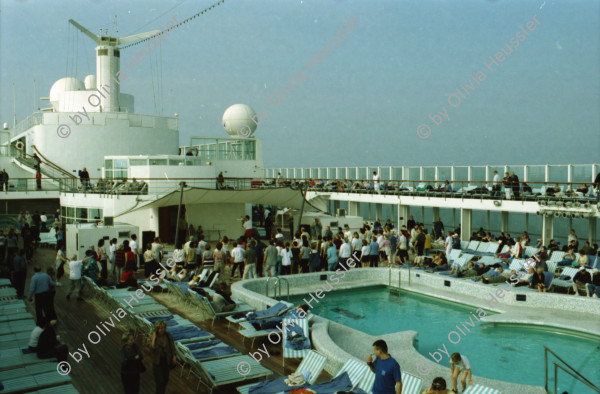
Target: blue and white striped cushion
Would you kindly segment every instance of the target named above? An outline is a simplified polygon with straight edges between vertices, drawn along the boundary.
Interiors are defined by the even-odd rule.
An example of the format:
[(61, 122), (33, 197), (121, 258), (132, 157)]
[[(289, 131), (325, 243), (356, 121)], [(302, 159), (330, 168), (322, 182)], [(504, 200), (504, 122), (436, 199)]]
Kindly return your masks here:
[(501, 394), (501, 392), (497, 390), (483, 386), (479, 384), (476, 384), (476, 385), (468, 387), (466, 391), (464, 391), (464, 394)]

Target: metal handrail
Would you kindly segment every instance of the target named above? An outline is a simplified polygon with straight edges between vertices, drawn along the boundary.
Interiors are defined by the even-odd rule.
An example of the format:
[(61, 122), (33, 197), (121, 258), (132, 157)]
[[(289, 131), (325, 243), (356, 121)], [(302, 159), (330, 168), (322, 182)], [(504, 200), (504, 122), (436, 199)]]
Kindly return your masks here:
[(578, 380), (582, 382), (599, 392), (600, 392), (600, 388), (599, 388), (592, 383), (586, 378), (577, 371), (569, 364), (560, 357), (553, 351), (547, 347), (548, 346), (543, 345), (545, 352), (545, 386), (546, 392), (548, 389), (548, 352), (552, 353), (555, 357), (579, 376), (574, 375), (565, 369), (561, 366), (558, 366), (554, 361), (553, 363), (555, 366), (555, 394), (557, 387), (557, 382), (558, 378), (556, 372), (557, 372), (556, 367), (559, 367), (572, 376)]
[(574, 378), (578, 380), (599, 393), (600, 393), (600, 388), (599, 388), (585, 380), (580, 379), (580, 378), (569, 371), (562, 366), (557, 364), (556, 362), (553, 362), (554, 366), (555, 377), (554, 382), (554, 393), (556, 394), (558, 389), (558, 385), (557, 381), (558, 381), (557, 375), (558, 369), (559, 368)]
[(287, 299), (289, 302), (289, 297), (290, 289), (288, 280), (285, 278), (280, 277), (278, 281), (279, 287), (279, 294), (280, 298), (282, 296), (281, 289), (281, 283), (283, 280), (286, 284), (287, 288)]

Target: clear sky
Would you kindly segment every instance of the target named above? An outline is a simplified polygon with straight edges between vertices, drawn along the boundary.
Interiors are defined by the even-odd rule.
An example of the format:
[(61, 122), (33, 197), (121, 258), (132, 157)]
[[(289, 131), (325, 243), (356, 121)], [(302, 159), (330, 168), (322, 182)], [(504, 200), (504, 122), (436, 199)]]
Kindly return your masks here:
[[(144, 45), (123, 49), (121, 68), (128, 76), (121, 86), (122, 92), (135, 95), (137, 113), (180, 115), (180, 144), (189, 144), (189, 136), (227, 136), (221, 125), (222, 112), (233, 103), (245, 103), (270, 117), (259, 126), (256, 135), (264, 139), (265, 166), (308, 167), (321, 166), (531, 164), (599, 163), (600, 152), (600, 3), (596, 0), (230, 0), (172, 32), (149, 58), (129, 71), (123, 63)], [(94, 43), (67, 23), (70, 17), (97, 34), (99, 27), (114, 32), (113, 21), (116, 14), (119, 37), (159, 28), (174, 16), (180, 21), (219, 1), (159, 0), (128, 1), (4, 0), (0, 1), (0, 122), (13, 122), (12, 82), (15, 86), (17, 120), (22, 120), (36, 107), (49, 104), (33, 97), (47, 97), (53, 82), (67, 75), (82, 78), (95, 72)], [(335, 48), (330, 40), (354, 18), (358, 23)], [(311, 70), (304, 64), (329, 44), (333, 49)], [(490, 64), (503, 47), (507, 54)]]

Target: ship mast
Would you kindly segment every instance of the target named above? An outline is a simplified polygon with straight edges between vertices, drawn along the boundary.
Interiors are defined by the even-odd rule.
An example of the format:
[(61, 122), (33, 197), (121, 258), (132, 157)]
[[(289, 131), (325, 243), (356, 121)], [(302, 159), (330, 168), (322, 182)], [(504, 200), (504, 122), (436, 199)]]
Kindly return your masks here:
[(122, 38), (107, 36), (109, 35), (96, 35), (75, 21), (70, 18), (69, 22), (99, 45), (96, 48), (96, 88), (99, 92), (103, 86), (110, 86), (109, 90), (110, 94), (101, 95), (100, 102), (100, 110), (103, 112), (120, 112), (119, 96), (120, 88), (120, 50), (119, 45), (142, 39), (162, 33), (159, 29)]

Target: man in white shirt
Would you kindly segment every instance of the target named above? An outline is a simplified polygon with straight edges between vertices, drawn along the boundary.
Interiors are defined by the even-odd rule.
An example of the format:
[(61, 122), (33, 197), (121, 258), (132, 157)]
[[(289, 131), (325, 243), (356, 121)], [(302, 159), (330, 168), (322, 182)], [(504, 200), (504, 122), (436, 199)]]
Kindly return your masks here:
[(46, 327), (47, 323), (46, 318), (42, 317), (35, 323), (37, 323), (36, 327), (32, 330), (30, 337), (30, 339), (28, 345), (29, 349), (33, 352), (37, 352), (37, 349), (39, 341), (39, 337)]
[(233, 278), (235, 274), (235, 272), (239, 267), (240, 273), (240, 277), (243, 273), (244, 252), (244, 250), (241, 245), (234, 243), (233, 246), (234, 248), (231, 253), (234, 262), (231, 274), (231, 278)]
[(344, 236), (346, 241), (350, 242), (352, 239), (352, 232), (347, 224), (345, 224), (344, 227)]
[(347, 267), (346, 262), (347, 264), (347, 260), (351, 257), (351, 254), (352, 250), (350, 245), (344, 238), (342, 245), (341, 244), (338, 252), (339, 262), (341, 266)]
[(42, 212), (42, 214), (40, 218), (41, 227), (41, 231), (43, 232), (47, 231), (47, 219), (48, 221), (46, 214), (45, 216), (45, 212)]
[(453, 389), (454, 392), (457, 392), (457, 380), (460, 373), (463, 372), (462, 376), (460, 380), (462, 385), (462, 391), (466, 391), (466, 382), (467, 376), (469, 385), (472, 386), (473, 384), (470, 363), (467, 357), (459, 353), (453, 353), (451, 357), (450, 363), (451, 369), (451, 377)]
[(381, 194), (380, 189), (380, 178), (376, 171), (373, 172), (373, 176), (374, 190), (379, 194)]
[(501, 189), (501, 180), (498, 171), (494, 171), (492, 190), (492, 197), (500, 197)]
[(139, 260), (139, 251), (137, 241), (137, 236), (138, 235), (134, 234), (131, 236), (130, 247), (134, 255), (134, 259), (136, 266), (136, 268), (142, 268), (140, 263)]
[(70, 287), (66, 297), (67, 300), (69, 300), (72, 293), (74, 290), (76, 293), (77, 299), (78, 301), (82, 300), (81, 296), (80, 298), (81, 286), (82, 260), (77, 260), (77, 255), (73, 254), (69, 263), (70, 274), (69, 275), (70, 283)]
[(360, 253), (362, 246), (362, 242), (360, 238), (359, 239), (359, 234), (355, 232), (352, 239), (351, 244), (352, 252), (359, 251)]
[(284, 237), (284, 236), (281, 229), (278, 228), (276, 231), (277, 231), (277, 235), (276, 233), (275, 238), (277, 238), (278, 241), (283, 241)]
[(244, 221), (242, 225), (244, 227), (245, 231), (245, 236), (247, 237), (251, 237), (253, 233), (252, 220), (249, 218), (251, 217), (247, 215), (244, 217)]
[(156, 262), (160, 263), (162, 260), (162, 251), (164, 247), (163, 246), (160, 241), (160, 238), (157, 237), (151, 245), (151, 251), (153, 256), (156, 261)]
[(204, 235), (201, 235), (197, 238), (199, 238), (199, 240), (197, 248), (197, 255), (200, 256), (201, 256), (204, 251), (205, 251), (207, 243), (204, 239)]
[(452, 234), (449, 230), (447, 233), (447, 238), (446, 236), (445, 243), (446, 257), (449, 261), (449, 256), (453, 248), (453, 241)]

